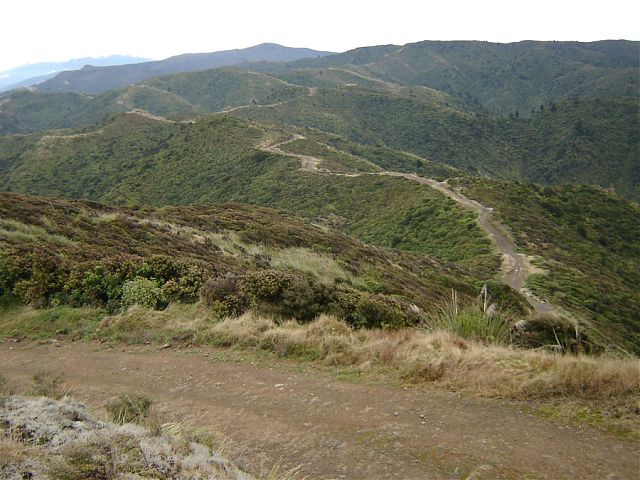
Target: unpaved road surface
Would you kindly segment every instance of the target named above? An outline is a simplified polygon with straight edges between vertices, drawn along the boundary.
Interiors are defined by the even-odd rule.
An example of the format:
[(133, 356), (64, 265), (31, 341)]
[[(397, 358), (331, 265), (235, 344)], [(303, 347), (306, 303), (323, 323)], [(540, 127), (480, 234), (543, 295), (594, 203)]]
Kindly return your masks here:
[(439, 191), (463, 206), (475, 210), (478, 214), (478, 222), (481, 228), (487, 233), (502, 256), (502, 280), (515, 290), (525, 294), (527, 299), (537, 313), (548, 313), (554, 311), (554, 307), (550, 304), (539, 299), (524, 289), (526, 280), (531, 270), (531, 266), (528, 257), (517, 252), (515, 243), (504, 233), (503, 228), (492, 219), (492, 209), (483, 205), (476, 201), (468, 198), (460, 193), (450, 188), (441, 182), (411, 174), (396, 172), (385, 172), (386, 175), (403, 177), (429, 186)]
[(467, 398), (425, 387), (408, 388), (340, 381), (328, 373), (285, 361), (253, 364), (239, 359), (238, 354), (213, 349), (195, 350), (105, 349), (97, 344), (71, 343), (42, 345), (6, 342), (0, 344), (0, 373), (8, 378), (13, 386), (26, 388), (32, 375), (43, 368), (53, 372), (64, 372), (67, 384), (79, 399), (97, 407), (122, 391), (143, 393), (154, 399), (159, 409), (173, 419), (213, 428), (229, 437), (228, 455), (242, 468), (258, 473), (280, 462), (284, 468), (299, 466), (308, 479), (399, 480), (490, 478), (565, 479), (637, 479), (640, 466), (637, 444), (586, 428), (563, 426), (523, 413), (521, 404)]
[(492, 217), (492, 209), (477, 202), (448, 187), (445, 183), (413, 174), (389, 171), (370, 173), (360, 173), (348, 174), (331, 172), (324, 169), (319, 169), (322, 159), (307, 155), (292, 153), (284, 151), (279, 147), (306, 137), (296, 134), (288, 139), (277, 143), (265, 143), (259, 146), (264, 150), (273, 153), (295, 157), (300, 160), (303, 170), (312, 173), (339, 176), (355, 177), (363, 175), (382, 175), (400, 177), (426, 185), (444, 194), (466, 208), (474, 210), (478, 213), (478, 223), (491, 239), (502, 257), (502, 280), (515, 290), (524, 294), (533, 309), (539, 313), (549, 313), (555, 310), (554, 306), (540, 299), (524, 288), (526, 280), (532, 269), (529, 259), (526, 255), (517, 253), (517, 247), (504, 231), (503, 227), (498, 224)]

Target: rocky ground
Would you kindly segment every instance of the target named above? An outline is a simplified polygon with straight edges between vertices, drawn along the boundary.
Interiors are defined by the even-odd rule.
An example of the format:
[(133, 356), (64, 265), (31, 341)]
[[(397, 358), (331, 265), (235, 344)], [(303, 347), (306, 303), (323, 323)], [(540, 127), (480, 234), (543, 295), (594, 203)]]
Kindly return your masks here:
[(29, 397), (12, 395), (2, 400), (0, 406), (0, 478), (8, 480), (41, 479), (62, 480), (81, 479), (104, 480), (153, 478), (157, 479), (222, 480), (250, 480), (254, 478), (238, 469), (222, 456), (211, 451), (209, 446), (193, 441), (186, 437), (151, 431), (147, 428), (130, 423), (122, 425), (94, 420), (84, 405), (66, 397), (59, 400), (43, 397)]

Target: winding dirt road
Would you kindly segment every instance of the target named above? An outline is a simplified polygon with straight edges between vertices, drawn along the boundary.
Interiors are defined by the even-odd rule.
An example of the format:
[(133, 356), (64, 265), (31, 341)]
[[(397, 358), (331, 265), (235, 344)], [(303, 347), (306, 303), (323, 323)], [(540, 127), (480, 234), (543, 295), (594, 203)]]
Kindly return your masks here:
[(525, 296), (535, 312), (540, 313), (550, 313), (556, 311), (554, 306), (538, 298), (525, 288), (526, 280), (533, 268), (527, 256), (523, 254), (517, 253), (517, 247), (505, 232), (505, 228), (492, 218), (492, 209), (464, 196), (459, 192), (450, 188), (443, 182), (408, 173), (385, 171), (369, 173), (357, 173), (349, 174), (332, 172), (318, 168), (323, 159), (312, 156), (287, 152), (281, 149), (282, 145), (306, 138), (302, 135), (296, 134), (286, 140), (270, 143), (263, 143), (260, 148), (269, 152), (298, 158), (301, 162), (303, 170), (312, 173), (338, 176), (357, 177), (363, 175), (380, 175), (400, 177), (426, 185), (440, 192), (465, 207), (476, 211), (478, 215), (477, 222), (490, 238), (502, 257), (501, 279), (508, 285)]
[[(303, 170), (312, 173), (348, 177), (357, 177), (363, 175), (381, 175), (401, 177), (426, 185), (444, 194), (466, 208), (474, 209), (478, 215), (478, 223), (491, 239), (502, 257), (501, 277), (505, 283), (525, 296), (535, 312), (540, 313), (551, 313), (557, 310), (554, 306), (540, 299), (525, 288), (526, 280), (533, 268), (527, 256), (518, 252), (515, 243), (506, 235), (504, 227), (492, 219), (492, 209), (466, 197), (460, 193), (448, 187), (445, 183), (413, 174), (398, 172), (385, 171), (365, 173), (339, 173), (320, 168), (323, 159), (312, 156), (287, 152), (281, 149), (282, 146), (304, 138), (301, 134), (295, 134), (285, 140), (261, 143), (258, 147), (267, 152), (298, 158), (301, 162)], [(298, 96), (291, 99), (271, 104), (242, 105), (224, 110), (217, 113), (226, 114), (243, 109), (252, 108), (272, 108), (296, 101)], [(134, 109), (128, 113), (141, 115), (157, 121), (170, 122), (175, 122), (139, 109)], [(309, 87), (307, 96), (314, 96), (317, 92), (316, 88)], [(187, 124), (193, 121), (182, 121)]]
[(28, 389), (32, 375), (42, 369), (64, 374), (67, 384), (78, 398), (98, 410), (117, 393), (134, 392), (148, 394), (168, 421), (185, 421), (199, 427), (210, 427), (228, 437), (228, 456), (242, 468), (253, 473), (268, 471), (274, 464), (281, 463), (284, 470), (301, 465), (301, 473), (309, 479), (392, 480), (457, 479), (531, 479), (636, 480), (640, 466), (637, 443), (616, 438), (589, 428), (576, 428), (550, 422), (527, 414), (525, 404), (467, 398), (423, 386), (408, 388), (341, 381), (325, 371), (284, 360), (241, 359), (246, 354), (213, 349), (157, 350), (146, 348), (107, 349), (97, 344), (67, 343), (41, 345), (6, 342), (0, 344), (0, 371), (17, 390)]

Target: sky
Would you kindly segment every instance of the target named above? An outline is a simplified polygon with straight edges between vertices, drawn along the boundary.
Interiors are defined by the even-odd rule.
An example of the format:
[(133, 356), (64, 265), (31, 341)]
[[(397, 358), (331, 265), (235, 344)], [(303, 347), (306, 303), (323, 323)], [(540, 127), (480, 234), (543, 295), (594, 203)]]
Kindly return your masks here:
[(186, 52), (206, 52), (245, 47), (265, 42), (272, 42), (294, 47), (306, 47), (320, 50), (343, 51), (362, 46), (386, 44), (402, 44), (424, 40), (481, 40), (503, 42), (526, 40), (567, 40), (590, 41), (608, 39), (640, 40), (640, 2), (632, 0), (583, 1), (567, 0), (437, 0), (395, 0), (377, 1), (321, 0), (313, 2), (286, 0), (180, 0), (176, 1), (124, 0), (97, 1), (92, 0), (8, 0), (0, 10), (0, 71), (29, 63), (123, 54), (158, 59)]

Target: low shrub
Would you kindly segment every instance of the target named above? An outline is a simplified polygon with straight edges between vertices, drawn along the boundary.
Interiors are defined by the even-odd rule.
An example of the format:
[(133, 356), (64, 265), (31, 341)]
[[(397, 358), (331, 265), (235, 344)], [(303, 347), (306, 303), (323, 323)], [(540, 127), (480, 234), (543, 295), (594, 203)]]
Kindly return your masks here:
[(228, 276), (211, 279), (204, 283), (200, 290), (200, 295), (201, 301), (213, 311), (219, 318), (230, 316), (238, 316), (245, 312), (249, 306), (249, 299), (241, 289), (241, 285), (239, 280), (236, 276), (230, 275), (226, 275)]
[(250, 308), (265, 315), (284, 319), (294, 319), (301, 322), (309, 322), (324, 314), (333, 314), (355, 327), (371, 327), (394, 328), (418, 324), (421, 318), (419, 310), (400, 300), (383, 294), (376, 294), (360, 291), (341, 285), (325, 285), (311, 275), (295, 271), (269, 270), (261, 270), (236, 277), (231, 275), (208, 280), (200, 290), (200, 299), (220, 318), (240, 315)]
[(113, 422), (118, 424), (133, 423), (143, 423), (149, 415), (149, 411), (152, 404), (152, 400), (145, 396), (140, 394), (120, 394), (117, 398), (105, 406), (106, 410), (110, 415)]
[(57, 292), (61, 291), (66, 273), (66, 269), (61, 258), (46, 251), (35, 249), (26, 259), (29, 264), (29, 277), (18, 280), (14, 277), (13, 293), (19, 297), (24, 303), (30, 304), (38, 308), (48, 307), (51, 296)]
[(293, 280), (293, 274), (289, 272), (274, 270), (259, 270), (259, 271), (248, 273), (242, 279), (242, 289), (249, 297), (254, 305), (258, 305), (262, 303), (276, 303), (280, 300), (285, 289), (290, 285)]
[(354, 327), (361, 328), (397, 328), (418, 323), (419, 317), (417, 312), (411, 312), (409, 307), (398, 300), (383, 294), (371, 294), (350, 289), (338, 291), (335, 297), (335, 302), (332, 306), (332, 313)]
[(155, 309), (160, 309), (167, 306), (163, 298), (162, 290), (154, 280), (140, 277), (124, 282), (122, 289), (122, 307), (127, 308), (134, 305), (139, 305)]
[[(264, 313), (285, 318), (293, 318), (302, 322), (308, 322), (316, 318), (322, 313), (326, 313), (330, 308), (334, 300), (335, 289), (322, 284), (309, 275), (296, 272), (282, 272), (283, 276), (280, 279), (281, 284), (277, 295), (270, 296), (262, 300), (254, 295), (254, 308)], [(246, 289), (251, 289), (252, 276), (245, 278)]]
[(114, 311), (118, 309), (121, 303), (122, 291), (122, 284), (127, 275), (120, 272), (114, 272), (106, 265), (80, 264), (71, 272), (64, 286), (64, 290), (68, 295), (68, 300), (72, 305), (77, 306), (89, 305), (99, 307), (105, 307), (110, 311)]
[(64, 374), (59, 374), (55, 375), (48, 371), (43, 370), (36, 373), (32, 378), (33, 386), (31, 391), (31, 395), (49, 397), (55, 399), (60, 399), (68, 394), (69, 392), (64, 386)]
[(569, 352), (574, 353), (596, 353), (597, 349), (595, 345), (591, 342), (586, 332), (576, 322), (557, 315), (551, 314), (549, 315), (538, 315), (518, 323), (515, 332), (515, 336), (514, 340), (517, 345), (528, 348), (544, 348), (565, 353)]

